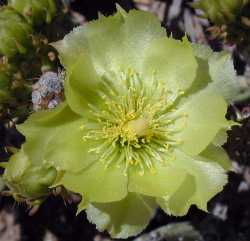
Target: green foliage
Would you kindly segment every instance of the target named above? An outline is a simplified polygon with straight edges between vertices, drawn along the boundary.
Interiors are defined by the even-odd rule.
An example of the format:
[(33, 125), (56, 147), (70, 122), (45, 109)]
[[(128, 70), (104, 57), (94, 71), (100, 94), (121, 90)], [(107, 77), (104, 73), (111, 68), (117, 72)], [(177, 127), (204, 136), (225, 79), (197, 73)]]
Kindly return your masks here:
[[(15, 1), (9, 1), (7, 6), (0, 6), (0, 72), (0, 115), (1, 121), (6, 122), (14, 118), (17, 121), (24, 119), (29, 113), (32, 107), (30, 99), (33, 83), (43, 73), (50, 70), (57, 71), (57, 67), (59, 63), (55, 49), (47, 43), (60, 39), (60, 34), (64, 36), (65, 26), (71, 27), (71, 22), (67, 15), (62, 9), (62, 5), (58, 5), (56, 0), (26, 1)], [(57, 17), (55, 23), (52, 20)], [(56, 8), (61, 6), (61, 10)], [(56, 32), (56, 35), (50, 34)]]
[(197, 8), (201, 9), (204, 11), (205, 17), (209, 18), (211, 21), (217, 25), (229, 24), (235, 21), (237, 16), (241, 13), (241, 11), (245, 5), (249, 3), (249, 0), (201, 0), (199, 1), (194, 3), (193, 6)]
[(56, 1), (54, 0), (38, 0), (40, 1), (34, 0), (9, 0), (9, 5), (13, 7), (14, 8), (25, 17), (28, 21), (29, 22), (34, 25), (40, 25), (46, 23), (50, 23), (55, 16), (56, 14)]
[(10, 94), (9, 87), (10, 83), (9, 76), (5, 73), (3, 72), (2, 74), (0, 71), (0, 103), (4, 103), (8, 101), (10, 98)]
[(18, 53), (22, 54), (26, 53), (28, 49), (31, 45), (31, 37), (32, 29), (31, 27), (25, 19), (16, 11), (12, 8), (8, 7), (1, 7), (0, 10), (0, 26), (1, 30), (0, 39), (0, 54), (8, 57), (12, 57)]
[[(98, 20), (75, 29), (62, 40), (54, 44), (59, 53), (61, 61), (66, 70), (65, 91), (66, 101), (53, 110), (42, 111), (31, 115), (25, 123), (18, 126), (19, 131), (25, 135), (26, 139), (21, 151), (13, 156), (12, 161), (6, 165), (5, 176), (8, 184), (14, 192), (23, 193), (27, 196), (36, 198), (52, 186), (63, 185), (67, 190), (82, 194), (82, 200), (78, 208), (78, 212), (86, 209), (89, 220), (97, 225), (98, 229), (103, 230), (107, 229), (113, 238), (124, 238), (137, 234), (143, 230), (152, 217), (158, 204), (168, 214), (179, 216), (187, 214), (190, 205), (195, 205), (206, 212), (208, 201), (223, 188), (227, 181), (226, 171), (230, 168), (230, 162), (222, 148), (218, 147), (218, 140), (233, 123), (225, 119), (227, 108), (227, 101), (232, 97), (235, 90), (234, 85), (229, 85), (228, 90), (224, 93), (222, 83), (235, 81), (235, 76), (230, 74), (221, 77), (219, 66), (224, 66), (223, 58), (212, 62), (215, 55), (211, 50), (190, 44), (185, 37), (181, 42), (168, 37), (157, 19), (149, 13), (134, 10), (127, 13), (120, 8), (118, 13), (109, 17), (101, 16)], [(26, 176), (15, 170), (24, 170), (40, 176), (39, 167), (43, 170), (54, 168), (43, 180), (42, 193), (40, 178), (32, 178), (28, 174), (28, 188), (21, 186)], [(226, 72), (235, 73), (232, 62), (228, 61)], [(23, 167), (12, 168), (12, 162)], [(55, 171), (57, 171), (57, 177), (55, 182)], [(20, 160), (25, 159), (23, 166)]]
[(201, 0), (192, 4), (195, 8), (203, 10), (202, 18), (203, 17), (207, 18), (215, 25), (208, 28), (211, 33), (211, 37), (221, 39), (228, 43), (232, 44), (236, 44), (238, 47), (238, 51), (242, 53), (249, 53), (250, 29), (249, 31), (250, 23), (250, 0)]

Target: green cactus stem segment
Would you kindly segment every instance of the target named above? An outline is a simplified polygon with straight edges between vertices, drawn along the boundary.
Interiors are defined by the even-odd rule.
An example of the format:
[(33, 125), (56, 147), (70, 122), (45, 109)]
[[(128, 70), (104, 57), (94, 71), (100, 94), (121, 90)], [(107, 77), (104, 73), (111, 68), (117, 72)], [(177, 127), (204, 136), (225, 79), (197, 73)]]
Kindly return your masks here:
[[(173, 103), (183, 91), (178, 91), (178, 94), (171, 93), (163, 82), (155, 80), (154, 73), (152, 76), (152, 80), (145, 82), (141, 76), (131, 69), (122, 73), (118, 76), (103, 77), (101, 96), (103, 103), (100, 107), (89, 105), (93, 118), (93, 128), (87, 128), (84, 124), (79, 128), (83, 130), (87, 130), (87, 134), (82, 137), (84, 142), (90, 139), (101, 140), (101, 145), (88, 151), (93, 152), (100, 156), (100, 161), (102, 161), (107, 169), (110, 165), (124, 166), (124, 175), (127, 175), (128, 169), (133, 166), (138, 167), (138, 171), (139, 175), (144, 175), (145, 170), (155, 173), (155, 161), (164, 164), (170, 159), (174, 158), (173, 150), (176, 145), (180, 144), (182, 140), (178, 140), (173, 137), (173, 134), (183, 129), (185, 124), (181, 127), (175, 128), (175, 121), (181, 118), (186, 119), (187, 115), (183, 114), (174, 114)], [(110, 78), (116, 78), (118, 81), (110, 81)]]

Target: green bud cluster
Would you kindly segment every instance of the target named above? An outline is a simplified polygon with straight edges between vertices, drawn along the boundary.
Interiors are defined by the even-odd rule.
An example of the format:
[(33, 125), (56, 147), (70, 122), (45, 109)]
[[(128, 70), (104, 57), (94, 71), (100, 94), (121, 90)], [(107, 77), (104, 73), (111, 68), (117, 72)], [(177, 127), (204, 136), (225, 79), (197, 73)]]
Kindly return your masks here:
[(249, 3), (249, 0), (201, 0), (193, 4), (194, 7), (200, 9), (204, 11), (204, 15), (205, 17), (210, 19), (211, 21), (217, 25), (220, 25), (229, 24), (235, 21), (237, 17), (237, 16), (246, 4)]
[(44, 23), (50, 23), (55, 16), (56, 14), (56, 4), (55, 0), (38, 0), (40, 1), (34, 0), (9, 0), (9, 5), (13, 7), (27, 19), (27, 21), (33, 25), (40, 25)]
[(0, 8), (0, 27), (1, 31), (0, 38), (0, 54), (8, 57), (12, 57), (18, 53), (19, 53), (23, 54), (27, 52), (27, 50), (31, 44), (31, 38), (32, 28), (25, 19), (22, 15), (12, 8), (8, 7), (4, 7)]

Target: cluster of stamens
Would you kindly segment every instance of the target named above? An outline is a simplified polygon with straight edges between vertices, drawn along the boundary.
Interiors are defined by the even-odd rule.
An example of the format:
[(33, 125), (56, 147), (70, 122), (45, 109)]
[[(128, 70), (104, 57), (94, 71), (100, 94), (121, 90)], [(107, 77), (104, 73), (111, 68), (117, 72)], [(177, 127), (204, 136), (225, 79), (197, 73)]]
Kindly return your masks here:
[[(93, 152), (99, 156), (99, 160), (104, 163), (106, 169), (111, 165), (117, 165), (117, 167), (124, 167), (124, 174), (127, 175), (129, 167), (133, 166), (138, 167), (138, 171), (139, 175), (143, 175), (146, 170), (155, 173), (155, 164), (158, 162), (164, 165), (170, 159), (174, 158), (173, 150), (175, 146), (180, 144), (181, 140), (177, 140), (173, 135), (180, 130), (175, 129), (175, 122), (181, 118), (187, 119), (185, 114), (174, 114), (173, 104), (182, 93), (179, 90), (178, 93), (173, 93), (167, 89), (165, 82), (156, 81), (154, 73), (151, 80), (144, 82), (139, 74), (130, 69), (129, 71), (123, 72), (118, 76), (108, 76), (103, 77), (101, 96), (103, 104), (98, 106), (89, 105), (93, 118), (93, 124), (94, 128), (89, 128), (86, 135), (82, 136), (84, 141), (88, 141), (89, 139), (100, 140), (100, 145), (88, 151)], [(80, 129), (85, 128), (83, 124)]]

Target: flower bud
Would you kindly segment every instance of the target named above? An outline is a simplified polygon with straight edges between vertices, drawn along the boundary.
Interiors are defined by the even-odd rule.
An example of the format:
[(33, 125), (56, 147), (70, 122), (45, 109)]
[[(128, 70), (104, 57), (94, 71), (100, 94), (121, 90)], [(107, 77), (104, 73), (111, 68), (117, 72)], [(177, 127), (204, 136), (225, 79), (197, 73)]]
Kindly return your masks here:
[(36, 25), (40, 25), (44, 23), (50, 23), (55, 15), (56, 15), (56, 1), (54, 0), (38, 0), (40, 1), (34, 0), (9, 0), (9, 4), (24, 16), (31, 24)]
[(8, 186), (12, 192), (17, 201), (24, 199), (32, 200), (41, 199), (47, 195), (49, 191), (49, 187), (52, 185), (56, 178), (57, 174), (55, 168), (51, 167), (44, 166), (44, 164), (38, 165), (38, 163), (34, 164), (29, 160), (27, 156), (23, 150), (13, 155), (8, 163), (7, 163), (3, 177)]
[(19, 53), (24, 54), (30, 46), (31, 44), (31, 39), (30, 37), (32, 30), (31, 26), (28, 23), (19, 13), (12, 8), (8, 7), (4, 7), (0, 8), (0, 27), (1, 31), (0, 38), (0, 54), (4, 55), (8, 57), (12, 57), (19, 52)]

